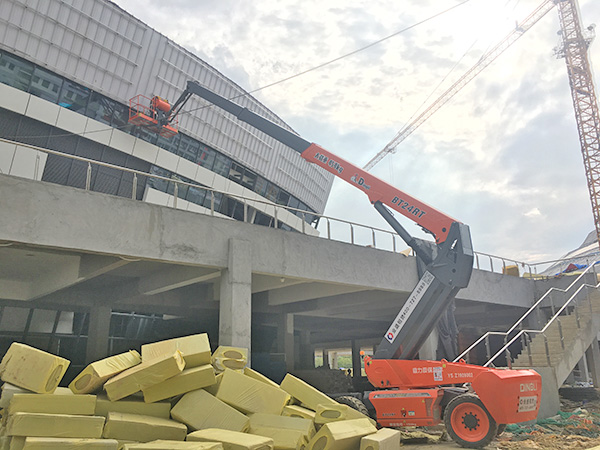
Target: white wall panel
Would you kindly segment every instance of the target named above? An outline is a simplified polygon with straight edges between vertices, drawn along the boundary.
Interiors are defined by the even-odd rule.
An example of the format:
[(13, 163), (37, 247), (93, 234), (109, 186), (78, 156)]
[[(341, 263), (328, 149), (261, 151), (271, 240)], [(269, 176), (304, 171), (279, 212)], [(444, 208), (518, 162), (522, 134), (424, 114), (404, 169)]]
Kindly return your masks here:
[(59, 106), (32, 95), (30, 97), (25, 115), (34, 119), (50, 125), (55, 126), (57, 121), (60, 106)]
[(41, 180), (47, 158), (47, 153), (37, 151), (27, 147), (17, 146), (16, 150), (9, 173), (11, 175), (32, 179)]
[(15, 153), (16, 149), (16, 145), (0, 142), (0, 173), (4, 174), (8, 174), (10, 171), (12, 163)]

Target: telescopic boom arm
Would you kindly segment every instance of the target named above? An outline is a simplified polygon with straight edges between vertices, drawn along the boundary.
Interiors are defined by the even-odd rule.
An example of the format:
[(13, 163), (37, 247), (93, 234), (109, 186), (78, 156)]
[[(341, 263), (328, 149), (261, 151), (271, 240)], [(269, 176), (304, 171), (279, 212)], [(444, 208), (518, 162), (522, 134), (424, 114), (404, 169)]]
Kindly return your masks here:
[[(317, 165), (363, 191), (377, 210), (407, 244), (411, 246), (427, 266), (425, 272), (386, 334), (374, 355), (374, 359), (387, 359), (391, 358), (412, 359), (417, 355), (419, 349), (459, 289), (467, 286), (471, 275), (473, 258), (469, 228), (447, 215), (383, 181), (362, 169), (315, 144), (307, 141), (292, 132), (209, 90), (192, 81), (188, 81), (187, 88), (173, 105), (166, 117), (166, 123), (172, 121), (192, 94), (196, 95), (221, 108), (296, 151), (307, 161)], [(393, 216), (388, 208), (400, 213), (413, 221), (434, 236), (437, 246), (433, 251), (413, 238)]]

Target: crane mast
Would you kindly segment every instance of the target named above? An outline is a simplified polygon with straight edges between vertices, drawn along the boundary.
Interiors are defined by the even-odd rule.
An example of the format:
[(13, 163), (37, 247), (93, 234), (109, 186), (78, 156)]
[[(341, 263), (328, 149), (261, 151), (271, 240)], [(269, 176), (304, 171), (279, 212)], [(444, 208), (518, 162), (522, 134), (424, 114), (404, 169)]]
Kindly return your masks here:
[(530, 28), (549, 12), (554, 6), (556, 0), (545, 0), (525, 19), (519, 24), (495, 46), (480, 58), (477, 63), (473, 66), (451, 86), (433, 103), (417, 117), (408, 124), (376, 155), (362, 168), (369, 171), (387, 155), (395, 152), (396, 147), (402, 142), (430, 117), (453, 97), (458, 92), (496, 59), (525, 33)]
[[(556, 52), (557, 56), (565, 58), (581, 147), (591, 204), (597, 236), (600, 239), (600, 118), (588, 53), (588, 49), (593, 36), (586, 36), (582, 28), (577, 0), (564, 0), (557, 3), (561, 29), (561, 45)], [(588, 31), (593, 31), (593, 27), (589, 27)]]

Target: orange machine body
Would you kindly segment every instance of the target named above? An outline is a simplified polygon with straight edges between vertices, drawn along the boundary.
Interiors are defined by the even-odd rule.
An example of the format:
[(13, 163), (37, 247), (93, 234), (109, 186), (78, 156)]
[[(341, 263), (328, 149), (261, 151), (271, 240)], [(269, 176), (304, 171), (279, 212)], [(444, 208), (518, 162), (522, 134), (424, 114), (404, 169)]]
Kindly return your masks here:
[(178, 132), (177, 127), (177, 121), (175, 120), (168, 124), (160, 126), (158, 122), (157, 111), (161, 111), (168, 113), (170, 109), (169, 103), (157, 96), (150, 98), (142, 95), (138, 95), (130, 99), (129, 118), (128, 122), (136, 126), (140, 126), (160, 135), (166, 138), (174, 137)]
[[(373, 386), (383, 390), (371, 392), (369, 398), (377, 412), (377, 420), (391, 423), (397, 420), (405, 421), (407, 425), (412, 423), (424, 425), (427, 419), (439, 423), (440, 404), (438, 400), (439, 394), (432, 394), (442, 386), (462, 385), (468, 383), (479, 397), (497, 423), (502, 424), (525, 422), (536, 419), (541, 399), (541, 376), (533, 370), (510, 370), (490, 368), (458, 362), (419, 360), (403, 360), (375, 359), (365, 357), (365, 370), (368, 378)], [(417, 409), (416, 400), (422, 402), (424, 406)], [(403, 410), (407, 411), (406, 417), (401, 414)], [(409, 423), (411, 417), (416, 419)], [(424, 412), (427, 416), (419, 416)]]

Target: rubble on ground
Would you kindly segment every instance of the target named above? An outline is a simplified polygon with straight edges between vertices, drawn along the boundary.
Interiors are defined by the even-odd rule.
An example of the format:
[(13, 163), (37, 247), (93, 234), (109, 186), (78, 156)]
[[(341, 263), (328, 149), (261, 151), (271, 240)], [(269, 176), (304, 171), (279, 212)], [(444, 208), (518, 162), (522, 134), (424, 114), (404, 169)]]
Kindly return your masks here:
[(505, 432), (498, 437), (494, 444), (498, 450), (516, 450), (525, 449), (548, 450), (578, 450), (589, 449), (600, 450), (600, 401), (596, 395), (590, 399), (574, 400), (561, 397), (561, 410), (553, 417), (539, 420), (533, 425), (516, 424), (507, 426)]
[(134, 350), (89, 364), (70, 384), (69, 388), (59, 387), (70, 361), (21, 343), (13, 343), (0, 363), (0, 379), (4, 382), (0, 399), (0, 450), (52, 450), (87, 449), (118, 450), (152, 449), (159, 450), (185, 449), (220, 450), (312, 450), (355, 449), (392, 450), (400, 446), (401, 432), (387, 428), (378, 430), (374, 421), (361, 413), (337, 402), (295, 376), (287, 374), (280, 386), (247, 366), (248, 349), (221, 346), (211, 353), (207, 334), (201, 334), (143, 345), (140, 353)]

